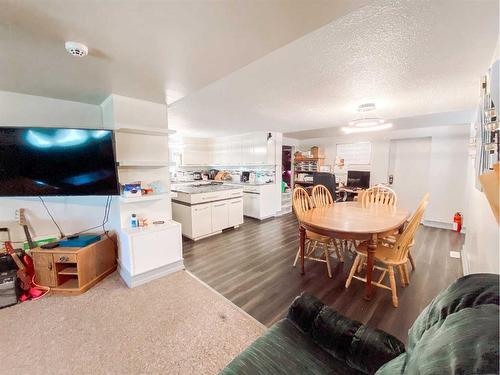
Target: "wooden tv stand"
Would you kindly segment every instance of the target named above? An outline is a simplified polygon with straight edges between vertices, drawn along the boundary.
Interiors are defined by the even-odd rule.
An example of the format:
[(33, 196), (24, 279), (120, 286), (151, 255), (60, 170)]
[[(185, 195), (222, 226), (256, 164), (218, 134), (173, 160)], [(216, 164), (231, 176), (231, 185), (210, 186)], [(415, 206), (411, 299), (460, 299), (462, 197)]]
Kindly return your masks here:
[[(106, 236), (102, 235), (100, 240), (85, 247), (57, 247), (53, 249), (46, 249), (36, 248), (31, 251), (34, 263), (35, 271), (35, 280), (37, 284), (44, 286), (50, 287), (52, 294), (78, 295), (85, 292), (116, 269), (117, 265), (116, 258), (116, 248), (115, 243)], [(110, 236), (116, 241), (116, 236), (112, 233)]]

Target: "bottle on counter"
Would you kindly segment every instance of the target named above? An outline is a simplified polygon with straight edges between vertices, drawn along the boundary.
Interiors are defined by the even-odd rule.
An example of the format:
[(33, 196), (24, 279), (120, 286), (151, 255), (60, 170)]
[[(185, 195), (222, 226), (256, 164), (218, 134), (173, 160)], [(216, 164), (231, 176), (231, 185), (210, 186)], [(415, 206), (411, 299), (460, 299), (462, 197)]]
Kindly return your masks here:
[(132, 214), (131, 217), (131, 227), (133, 228), (137, 228), (138, 226), (138, 219), (136, 215), (137, 214)]

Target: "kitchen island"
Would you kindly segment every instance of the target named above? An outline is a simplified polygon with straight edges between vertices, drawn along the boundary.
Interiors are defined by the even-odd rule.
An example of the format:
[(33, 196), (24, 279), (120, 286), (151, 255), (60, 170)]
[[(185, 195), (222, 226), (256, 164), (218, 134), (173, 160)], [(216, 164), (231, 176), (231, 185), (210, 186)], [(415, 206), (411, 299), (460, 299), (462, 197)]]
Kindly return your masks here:
[(171, 190), (177, 192), (177, 197), (172, 200), (172, 214), (174, 220), (181, 223), (183, 235), (195, 241), (221, 232), (225, 229), (238, 226), (243, 223), (243, 190), (242, 186), (214, 183), (203, 184), (194, 184), (173, 186)]

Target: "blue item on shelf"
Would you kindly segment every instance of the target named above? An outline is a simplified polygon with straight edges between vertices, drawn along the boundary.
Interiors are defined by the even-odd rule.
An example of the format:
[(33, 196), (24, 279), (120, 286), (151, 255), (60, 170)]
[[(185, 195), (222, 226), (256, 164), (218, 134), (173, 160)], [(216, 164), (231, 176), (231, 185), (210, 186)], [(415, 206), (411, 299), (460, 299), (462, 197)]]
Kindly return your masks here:
[(63, 247), (84, 247), (89, 245), (100, 240), (101, 236), (97, 234), (82, 234), (78, 236), (78, 237), (70, 239), (66, 238), (59, 241), (60, 246)]

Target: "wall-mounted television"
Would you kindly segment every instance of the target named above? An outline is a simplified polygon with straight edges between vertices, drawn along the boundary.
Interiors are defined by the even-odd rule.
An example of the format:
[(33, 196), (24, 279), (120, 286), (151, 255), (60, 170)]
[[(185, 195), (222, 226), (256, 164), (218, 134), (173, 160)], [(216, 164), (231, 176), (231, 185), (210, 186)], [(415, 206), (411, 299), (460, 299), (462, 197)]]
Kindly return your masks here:
[(0, 127), (0, 196), (74, 196), (97, 195), (119, 195), (119, 189), (114, 148), (114, 139), (112, 130), (92, 129), (48, 128), (26, 127)]

